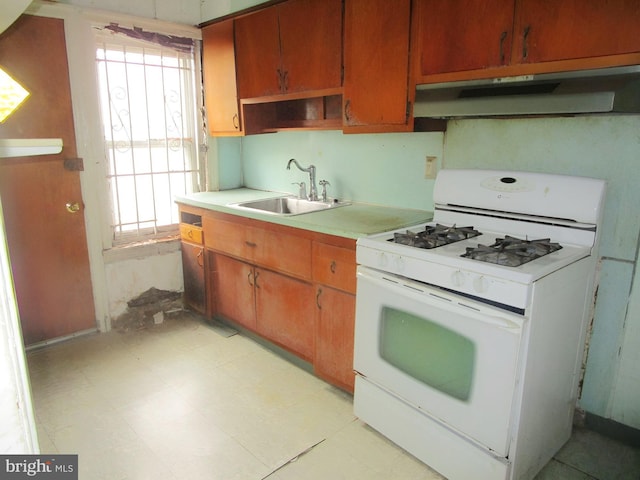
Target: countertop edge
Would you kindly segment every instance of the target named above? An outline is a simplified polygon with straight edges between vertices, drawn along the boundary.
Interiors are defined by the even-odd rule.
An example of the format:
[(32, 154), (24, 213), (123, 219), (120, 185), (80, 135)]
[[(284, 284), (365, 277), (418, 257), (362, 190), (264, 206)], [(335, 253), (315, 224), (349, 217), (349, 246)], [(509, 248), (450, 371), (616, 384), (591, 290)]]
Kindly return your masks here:
[[(273, 215), (231, 207), (229, 204), (252, 200), (271, 198), (288, 194), (281, 192), (257, 190), (246, 188), (239, 188), (215, 192), (201, 192), (183, 196), (174, 196), (175, 203), (272, 223), (346, 238), (357, 239), (362, 237), (428, 222), (432, 219), (433, 213), (429, 211), (370, 204), (350, 201), (350, 205), (298, 215), (287, 216)], [(365, 219), (384, 222), (386, 216), (395, 220), (377, 228), (369, 222), (364, 229), (363, 214)], [(353, 216), (348, 228), (343, 224)]]

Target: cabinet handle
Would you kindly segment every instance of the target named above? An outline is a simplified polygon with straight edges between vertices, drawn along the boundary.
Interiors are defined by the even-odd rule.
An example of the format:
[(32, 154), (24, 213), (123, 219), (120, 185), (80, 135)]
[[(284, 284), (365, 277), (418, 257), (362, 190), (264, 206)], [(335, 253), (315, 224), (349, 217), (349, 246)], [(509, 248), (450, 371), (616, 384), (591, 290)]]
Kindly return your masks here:
[(528, 56), (528, 37), (530, 33), (531, 29), (531, 25), (527, 25), (524, 30), (523, 35), (523, 41), (522, 56), (525, 60)]
[(344, 110), (344, 118), (347, 123), (349, 123), (351, 119), (350, 110), (350, 99), (348, 99), (347, 101), (346, 99)]
[(247, 276), (248, 282), (251, 287), (255, 286), (254, 285), (253, 281), (252, 283), (253, 276), (253, 272), (250, 270)]
[(333, 259), (330, 265), (330, 270), (332, 274), (334, 274), (336, 273), (336, 269), (337, 265), (335, 261)]
[(257, 270), (254, 275), (254, 284), (256, 288), (260, 288), (259, 284), (258, 283), (259, 272)]
[(278, 87), (281, 92), (283, 89), (283, 75), (282, 71), (278, 68), (276, 71), (277, 73)]
[(234, 114), (232, 118), (233, 125), (236, 130), (240, 129), (239, 128), (239, 119), (238, 114)]
[(258, 245), (256, 243), (248, 241), (245, 241), (245, 244), (249, 247), (254, 248)]
[(204, 249), (200, 249), (196, 257), (198, 266), (202, 268), (204, 268), (204, 256), (203, 258)]
[(288, 71), (284, 71), (283, 74), (283, 91), (285, 94), (288, 90)]
[(505, 60), (504, 43), (507, 36), (507, 31), (503, 31), (500, 36), (500, 46), (499, 44), (500, 50), (500, 64), (503, 65), (505, 64)]
[(316, 298), (316, 304), (318, 309), (322, 309), (320, 302), (320, 297), (322, 293), (322, 289), (320, 288), (318, 288)]

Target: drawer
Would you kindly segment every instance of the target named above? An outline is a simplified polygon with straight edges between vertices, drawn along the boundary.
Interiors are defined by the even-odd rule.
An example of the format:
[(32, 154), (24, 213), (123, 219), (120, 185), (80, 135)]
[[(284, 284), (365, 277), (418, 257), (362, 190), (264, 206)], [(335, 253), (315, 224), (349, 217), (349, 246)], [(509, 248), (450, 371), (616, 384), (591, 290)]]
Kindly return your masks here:
[(203, 235), (202, 228), (194, 225), (181, 223), (180, 226), (180, 234), (182, 239), (188, 242), (199, 244), (203, 244)]
[(355, 294), (356, 290), (356, 254), (355, 249), (344, 248), (318, 242), (313, 242), (313, 262), (312, 273), (314, 281), (322, 284)]
[(258, 255), (258, 251), (261, 247), (262, 241), (262, 234), (260, 230), (236, 222), (223, 220), (217, 218), (207, 217), (203, 218), (205, 244), (207, 248), (252, 262)]
[(265, 267), (284, 273), (292, 275), (308, 280), (311, 278), (311, 240), (300, 236), (286, 233), (271, 231), (264, 231), (262, 242), (262, 249), (259, 250), (259, 256), (255, 259), (257, 263)]
[(205, 244), (207, 248), (239, 258), (256, 265), (261, 266), (305, 279), (311, 279), (311, 241), (305, 238), (280, 231), (275, 231), (260, 227), (257, 223), (251, 226), (231, 221), (221, 220), (216, 218), (204, 217)]

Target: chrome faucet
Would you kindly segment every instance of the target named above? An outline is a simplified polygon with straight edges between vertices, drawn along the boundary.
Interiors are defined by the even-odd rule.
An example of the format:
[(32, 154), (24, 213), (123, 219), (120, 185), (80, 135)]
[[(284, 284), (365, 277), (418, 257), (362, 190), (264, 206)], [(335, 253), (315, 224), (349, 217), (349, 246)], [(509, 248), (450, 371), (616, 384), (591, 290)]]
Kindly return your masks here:
[(292, 162), (296, 165), (298, 169), (304, 172), (308, 172), (310, 177), (310, 188), (308, 200), (312, 201), (318, 201), (318, 195), (316, 183), (316, 169), (314, 165), (304, 168), (299, 164), (297, 160), (292, 158), (288, 161), (286, 169), (289, 170)]

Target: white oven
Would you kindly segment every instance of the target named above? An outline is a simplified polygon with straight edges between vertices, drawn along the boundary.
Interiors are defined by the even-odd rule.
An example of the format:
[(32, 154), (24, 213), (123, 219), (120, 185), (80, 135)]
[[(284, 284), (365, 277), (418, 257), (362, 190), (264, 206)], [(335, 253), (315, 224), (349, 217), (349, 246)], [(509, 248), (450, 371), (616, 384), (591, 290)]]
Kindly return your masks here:
[(507, 453), (521, 337), (525, 319), (521, 316), (465, 298), (458, 297), (416, 282), (360, 267), (358, 274), (357, 324), (354, 368), (358, 373), (377, 385), (382, 385), (409, 403), (502, 455)]
[(586, 330), (593, 301), (597, 240), (605, 188), (601, 180), (527, 173), (474, 170), (442, 170), (436, 180), (434, 222), (358, 239), (357, 246), (358, 263), (354, 365), (356, 376), (354, 414), (451, 480), (531, 479), (570, 436), (573, 411), (576, 402)]

